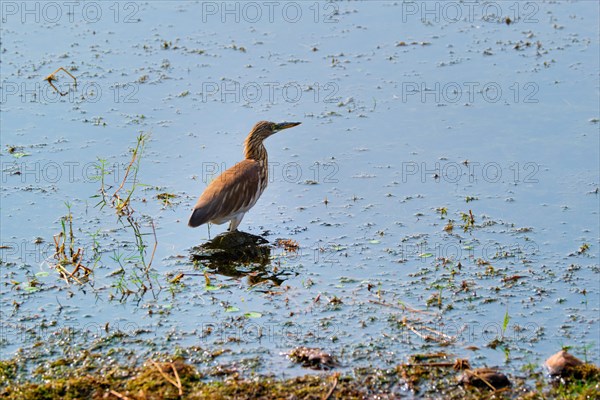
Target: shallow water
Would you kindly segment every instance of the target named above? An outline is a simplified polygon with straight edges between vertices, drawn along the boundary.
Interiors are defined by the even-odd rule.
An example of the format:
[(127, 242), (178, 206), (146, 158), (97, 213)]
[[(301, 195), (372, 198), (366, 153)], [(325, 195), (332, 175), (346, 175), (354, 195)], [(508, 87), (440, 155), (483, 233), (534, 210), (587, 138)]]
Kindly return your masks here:
[[(395, 365), (415, 352), (444, 350), (471, 359), (472, 365), (500, 365), (516, 371), (528, 363), (538, 364), (562, 346), (572, 346), (577, 356), (599, 363), (599, 266), (598, 3), (495, 3), (500, 13), (476, 3), (472, 17), (465, 5), (453, 3), (463, 15), (459, 20), (443, 2), (278, 3), (271, 20), (267, 3), (257, 3), (260, 19), (240, 2), (227, 12), (221, 3), (126, 2), (76, 8), (73, 14), (56, 2), (59, 14), (37, 2), (26, 11), (20, 2), (4, 2), (2, 13), (2, 223), (2, 358), (11, 358), (20, 347), (30, 357), (57, 357), (90, 347), (97, 351), (119, 348), (145, 355), (193, 347), (228, 350), (214, 360), (193, 354), (198, 364), (230, 363), (241, 370), (290, 375), (305, 372), (280, 355), (301, 344), (333, 351), (346, 367)], [(275, 248), (271, 271), (286, 277), (282, 286), (249, 285), (249, 279), (210, 274), (212, 290), (207, 290), (203, 270), (189, 261), (190, 249), (210, 237), (205, 226), (192, 231), (186, 225), (191, 207), (214, 172), (241, 159), (243, 138), (255, 122), (261, 120), (302, 121), (302, 125), (275, 135), (267, 141), (272, 170), (270, 186), (239, 228), (270, 239), (289, 238), (300, 243), (297, 255)], [(108, 160), (107, 185), (120, 185), (139, 131), (151, 134), (140, 164), (139, 183), (132, 200), (150, 253), (154, 242), (150, 220), (155, 224), (158, 245), (152, 266), (151, 289), (142, 295), (134, 274), (141, 272), (139, 262), (124, 260), (135, 253), (134, 236), (109, 208), (94, 207), (100, 185), (94, 178), (98, 158)], [(70, 202), (77, 242), (90, 258), (95, 233), (101, 257), (88, 284), (66, 284), (52, 267), (53, 235), (59, 233)], [(399, 322), (404, 318), (455, 338), (449, 348), (424, 340)], [(43, 79), (61, 65), (77, 77), (77, 89), (61, 71), (57, 87), (70, 93), (60, 98)], [(476, 227), (463, 232), (461, 214), (472, 211)], [(179, 195), (166, 207), (155, 196), (163, 191)], [(485, 347), (497, 336), (505, 336), (501, 347)], [(179, 284), (168, 283), (179, 272), (188, 273)], [(401, 311), (400, 303), (429, 313)], [(456, 224), (451, 234), (443, 230), (450, 218)], [(126, 274), (115, 273), (120, 254)], [(211, 237), (227, 227), (212, 226)], [(34, 276), (40, 285), (26, 289)], [(123, 286), (135, 292), (123, 297)], [(584, 243), (590, 250), (577, 254)]]

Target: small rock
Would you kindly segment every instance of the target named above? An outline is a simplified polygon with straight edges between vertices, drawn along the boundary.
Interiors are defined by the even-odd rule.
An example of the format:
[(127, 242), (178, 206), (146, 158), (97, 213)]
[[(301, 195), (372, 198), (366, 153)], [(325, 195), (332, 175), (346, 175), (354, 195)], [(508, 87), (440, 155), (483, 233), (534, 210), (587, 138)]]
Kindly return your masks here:
[(472, 370), (466, 370), (459, 379), (459, 384), (468, 385), (480, 388), (485, 388), (497, 390), (512, 385), (507, 377), (507, 376), (493, 368), (479, 368)]
[(574, 368), (583, 364), (585, 364), (581, 360), (565, 351), (566, 350), (561, 350), (547, 359), (545, 364), (548, 369), (551, 376), (557, 376), (566, 377), (572, 375)]

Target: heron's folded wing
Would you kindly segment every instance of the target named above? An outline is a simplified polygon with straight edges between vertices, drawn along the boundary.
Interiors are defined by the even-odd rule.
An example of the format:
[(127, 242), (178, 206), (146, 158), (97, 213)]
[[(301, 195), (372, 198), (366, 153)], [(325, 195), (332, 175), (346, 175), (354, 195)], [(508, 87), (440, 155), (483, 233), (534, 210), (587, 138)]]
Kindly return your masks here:
[(189, 221), (188, 225), (192, 227), (196, 227), (213, 220), (225, 219), (247, 208), (253, 201), (259, 190), (260, 166), (257, 161), (246, 159), (227, 170), (212, 181), (199, 198), (195, 206)]

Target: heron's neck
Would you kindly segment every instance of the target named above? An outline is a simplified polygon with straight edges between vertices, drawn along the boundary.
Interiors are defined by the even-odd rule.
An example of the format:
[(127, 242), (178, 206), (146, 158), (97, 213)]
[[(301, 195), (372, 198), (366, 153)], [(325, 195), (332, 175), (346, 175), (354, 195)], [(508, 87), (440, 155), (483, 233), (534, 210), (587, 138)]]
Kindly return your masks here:
[(263, 139), (250, 136), (245, 140), (245, 158), (255, 160), (261, 162), (262, 166), (266, 168), (268, 161), (268, 157), (266, 149), (263, 144)]

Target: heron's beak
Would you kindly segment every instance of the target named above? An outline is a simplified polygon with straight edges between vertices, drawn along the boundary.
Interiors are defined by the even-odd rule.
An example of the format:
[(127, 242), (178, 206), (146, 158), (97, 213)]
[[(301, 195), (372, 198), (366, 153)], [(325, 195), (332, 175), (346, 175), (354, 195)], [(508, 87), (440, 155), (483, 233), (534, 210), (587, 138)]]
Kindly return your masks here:
[(274, 130), (276, 132), (286, 129), (294, 127), (301, 124), (301, 122), (285, 122), (277, 124), (276, 123)]

